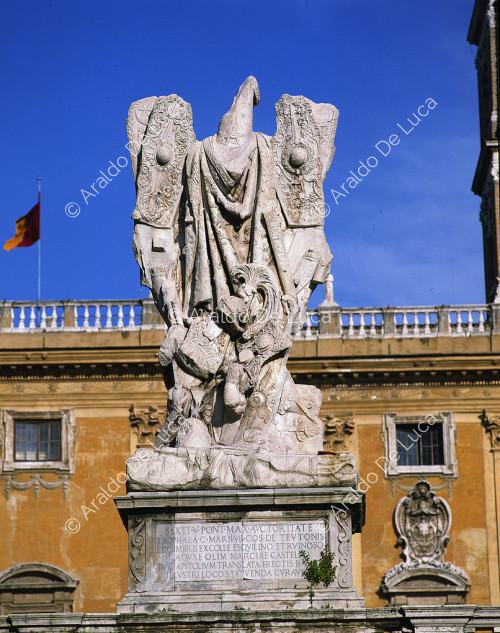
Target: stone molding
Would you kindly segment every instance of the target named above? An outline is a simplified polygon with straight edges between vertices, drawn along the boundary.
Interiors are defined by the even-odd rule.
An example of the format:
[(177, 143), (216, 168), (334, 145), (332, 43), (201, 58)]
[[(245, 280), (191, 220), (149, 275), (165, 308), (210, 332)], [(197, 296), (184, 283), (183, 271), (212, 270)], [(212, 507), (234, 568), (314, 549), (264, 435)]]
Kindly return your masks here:
[(338, 416), (332, 413), (328, 413), (325, 417), (324, 446), (325, 450), (336, 452), (346, 451), (348, 438), (354, 433), (355, 427), (354, 417), (352, 413), (340, 416)]
[(134, 450), (141, 448), (150, 448), (154, 447), (156, 438), (166, 419), (166, 408), (154, 405), (150, 405), (148, 409), (137, 410), (133, 404), (129, 407), (129, 420), (132, 433), (135, 437), (135, 444)]
[(279, 633), (290, 633), (291, 622), (303, 633), (337, 633), (339, 628), (366, 633), (383, 633), (387, 631), (412, 631), (418, 633), (437, 631), (444, 633), (472, 633), (478, 628), (492, 629), (500, 626), (500, 607), (470, 605), (424, 606), (406, 606), (397, 609), (393, 607), (344, 610), (340, 609), (307, 609), (293, 611), (293, 617), (289, 611), (278, 611), (271, 608), (267, 611), (238, 610), (230, 612), (205, 612), (201, 614), (168, 612), (157, 614), (76, 613), (36, 614), (15, 614), (0, 617), (0, 633), (67, 633), (78, 629), (78, 633), (138, 633), (147, 629), (152, 631), (180, 629), (194, 633), (218, 633), (222, 630), (252, 633), (261, 628)]

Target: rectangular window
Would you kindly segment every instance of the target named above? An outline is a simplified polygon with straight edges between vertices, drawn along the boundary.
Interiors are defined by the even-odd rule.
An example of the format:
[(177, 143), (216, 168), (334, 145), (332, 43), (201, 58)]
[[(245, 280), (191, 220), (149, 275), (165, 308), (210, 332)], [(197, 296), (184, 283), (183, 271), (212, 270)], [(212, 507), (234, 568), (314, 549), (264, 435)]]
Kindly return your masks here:
[(398, 458), (397, 461), (398, 466), (437, 466), (444, 465), (444, 456), (443, 427), (442, 423), (435, 423), (434, 425), (396, 424), (396, 434)]
[(15, 461), (59, 461), (61, 458), (61, 423), (59, 420), (55, 421), (31, 421), (15, 421)]
[(453, 414), (449, 412), (430, 413), (423, 412), (418, 414), (400, 415), (396, 413), (384, 413), (383, 418), (383, 435), (385, 447), (385, 475), (388, 479), (409, 476), (440, 476), (448, 478), (456, 478), (458, 474), (458, 468), (455, 452), (455, 442), (456, 428)]

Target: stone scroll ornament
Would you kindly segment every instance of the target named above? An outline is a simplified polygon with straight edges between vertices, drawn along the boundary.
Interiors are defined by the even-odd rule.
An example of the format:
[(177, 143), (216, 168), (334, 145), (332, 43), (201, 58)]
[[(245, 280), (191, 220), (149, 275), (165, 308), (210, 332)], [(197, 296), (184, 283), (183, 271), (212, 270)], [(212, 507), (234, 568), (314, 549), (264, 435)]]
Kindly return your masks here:
[[(168, 392), (167, 419), (155, 442), (157, 451), (187, 449), (188, 461), (196, 462), (197, 472), (211, 472), (212, 480), (227, 484), (235, 475), (235, 466), (220, 458), (220, 449), (236, 450), (248, 456), (264, 451), (277, 456), (316, 454), (322, 449), (323, 424), (318, 417), (322, 393), (313, 386), (295, 385), (286, 366), (294, 334), (300, 329), (312, 290), (327, 279), (332, 257), (323, 230), (325, 211), (322, 183), (333, 157), (338, 110), (330, 104), (316, 104), (302, 96), (284, 95), (276, 105), (277, 131), (274, 137), (252, 131), (253, 109), (261, 100), (256, 78), (248, 77), (239, 89), (230, 109), (221, 119), (217, 134), (198, 142), (193, 131), (191, 106), (176, 95), (146, 98), (132, 104), (127, 122), (137, 194), (133, 247), (143, 282), (151, 291), (154, 301), (169, 330), (158, 354)], [(244, 479), (258, 481), (257, 467), (249, 463)], [(190, 480), (190, 464), (183, 476)]]

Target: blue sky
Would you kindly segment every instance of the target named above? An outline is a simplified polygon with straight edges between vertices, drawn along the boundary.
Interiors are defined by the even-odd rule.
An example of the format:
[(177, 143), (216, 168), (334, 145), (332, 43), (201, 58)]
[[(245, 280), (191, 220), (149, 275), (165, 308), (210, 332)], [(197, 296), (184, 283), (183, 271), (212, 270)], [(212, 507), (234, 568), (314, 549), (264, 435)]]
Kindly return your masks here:
[[(13, 236), (15, 219), (29, 210), (37, 199), (37, 177), (42, 177), (42, 299), (126, 299), (140, 297), (139, 274), (131, 249), (132, 221), (135, 193), (130, 163), (86, 206), (82, 194), (120, 155), (127, 158), (125, 120), (130, 102), (147, 96), (176, 93), (192, 104), (197, 139), (214, 134), (240, 83), (251, 73), (258, 79), (262, 98), (254, 113), (254, 130), (275, 133), (274, 105), (283, 93), (302, 94), (315, 101), (333, 103), (340, 111), (335, 157), (325, 181), (325, 198), (331, 210), (324, 227), (334, 256), (335, 298), (343, 306), (430, 305), (483, 302), (484, 290), (479, 200), (470, 190), (479, 150), (475, 49), (465, 41), (474, 0), (386, 0), (377, 3), (366, 0), (184, 0), (180, 3), (162, 0), (20, 0), (3, 4), (0, 43), (1, 72), (4, 96), (0, 104), (3, 143), (0, 242)], [(29, 300), (36, 298), (37, 247), (0, 251), (0, 299)], [(332, 195), (369, 156), (376, 156), (379, 164), (344, 198)], [(431, 97), (438, 105), (412, 129), (407, 120)], [(401, 140), (385, 158), (375, 145), (397, 133)], [(79, 217), (67, 217), (64, 207), (72, 201), (81, 205)], [(317, 304), (322, 295), (317, 291), (310, 304)]]

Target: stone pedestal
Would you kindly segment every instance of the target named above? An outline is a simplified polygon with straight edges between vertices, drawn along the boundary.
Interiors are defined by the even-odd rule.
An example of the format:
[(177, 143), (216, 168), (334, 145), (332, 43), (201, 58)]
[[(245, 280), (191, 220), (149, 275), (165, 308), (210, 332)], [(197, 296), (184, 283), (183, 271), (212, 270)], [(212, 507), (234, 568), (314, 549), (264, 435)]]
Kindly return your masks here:
[(314, 587), (313, 606), (317, 608), (363, 608), (364, 602), (352, 585), (351, 534), (360, 530), (364, 520), (364, 499), (351, 488), (322, 487), (297, 489), (185, 490), (166, 492), (130, 492), (124, 497), (116, 497), (115, 501), (129, 535), (129, 591), (118, 605), (118, 613), (151, 613), (165, 611), (194, 612), (205, 611), (306, 609), (310, 606), (307, 582), (302, 578), (303, 564), (299, 552), (304, 549), (312, 559), (318, 559), (325, 548), (334, 554), (336, 577), (330, 587)]

